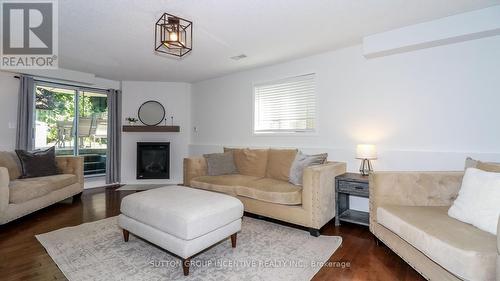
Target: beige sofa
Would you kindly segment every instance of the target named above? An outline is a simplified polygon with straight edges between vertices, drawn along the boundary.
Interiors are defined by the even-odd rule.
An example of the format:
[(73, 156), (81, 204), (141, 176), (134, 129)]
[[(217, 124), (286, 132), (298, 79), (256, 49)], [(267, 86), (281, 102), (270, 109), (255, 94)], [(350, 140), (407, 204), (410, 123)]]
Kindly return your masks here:
[(477, 280), (486, 281), (500, 279), (500, 238), (479, 229), (469, 224), (463, 223), (448, 216), (447, 211), (457, 197), (461, 184), (463, 172), (376, 172), (370, 175), (370, 229), (373, 234), (425, 277), (430, 280)]
[(0, 224), (4, 224), (11, 221), (28, 214), (70, 197), (81, 194), (84, 185), (83, 170), (83, 158), (70, 156), (56, 157), (57, 165), (62, 173), (57, 175), (43, 177), (20, 179), (21, 171), (17, 156), (12, 152), (0, 152)]
[[(307, 167), (303, 172), (303, 187), (291, 184), (283, 177), (274, 178), (269, 176), (271, 171), (283, 170), (288, 173), (294, 157), (287, 157), (281, 158), (273, 155), (280, 154), (279, 150), (271, 149), (265, 159), (260, 159), (267, 153), (260, 149), (261, 154), (249, 159), (250, 163), (244, 163), (248, 160), (234, 159), (240, 174), (216, 176), (207, 176), (207, 164), (205, 158), (201, 157), (188, 158), (184, 159), (184, 185), (187, 186), (229, 194), (238, 198), (243, 202), (245, 211), (251, 213), (307, 227), (313, 236), (319, 236), (319, 229), (331, 220), (335, 215), (334, 182), (335, 176), (345, 173), (347, 164), (339, 162), (329, 162), (325, 164)], [(247, 166), (253, 163), (259, 166), (254, 168), (261, 171), (256, 173)]]

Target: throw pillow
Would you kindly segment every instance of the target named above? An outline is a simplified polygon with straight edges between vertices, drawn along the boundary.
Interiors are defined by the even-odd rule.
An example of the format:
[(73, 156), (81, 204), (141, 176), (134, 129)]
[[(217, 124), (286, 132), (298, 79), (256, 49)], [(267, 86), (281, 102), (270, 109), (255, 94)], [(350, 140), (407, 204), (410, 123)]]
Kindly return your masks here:
[(270, 149), (268, 153), (268, 159), (266, 173), (266, 177), (285, 181), (289, 181), (289, 176), (291, 167), (297, 153), (297, 149)]
[(15, 150), (18, 156), (21, 163), (21, 167), (22, 173), (21, 178), (29, 178), (47, 176), (54, 175), (59, 173), (56, 162), (55, 155), (55, 146), (45, 150), (38, 150), (30, 152), (23, 150)]
[(478, 162), (478, 160), (476, 160), (470, 157), (467, 157), (465, 161), (465, 167), (464, 171), (465, 170), (469, 168), (477, 168)]
[(238, 173), (234, 162), (233, 151), (228, 151), (230, 152), (207, 154), (203, 155), (206, 160), (207, 164), (207, 174), (210, 176), (224, 175), (229, 174), (233, 174)]
[(488, 172), (473, 168), (468, 168), (463, 178), (462, 185), (457, 198), (448, 211), (449, 216), (466, 223), (472, 224), (480, 229), (496, 235), (498, 219), (500, 214), (500, 173)]
[(301, 186), (303, 183), (303, 173), (305, 168), (314, 165), (320, 165), (325, 163), (329, 154), (326, 153), (314, 155), (308, 155), (304, 154), (299, 151), (296, 156), (294, 161), (290, 169), (290, 175), (289, 182), (295, 185)]
[(266, 173), (267, 162), (268, 156), (268, 149), (252, 149), (246, 148), (242, 149), (224, 148), (225, 152), (229, 151), (233, 151), (235, 164), (240, 174), (245, 175), (259, 177), (265, 177)]

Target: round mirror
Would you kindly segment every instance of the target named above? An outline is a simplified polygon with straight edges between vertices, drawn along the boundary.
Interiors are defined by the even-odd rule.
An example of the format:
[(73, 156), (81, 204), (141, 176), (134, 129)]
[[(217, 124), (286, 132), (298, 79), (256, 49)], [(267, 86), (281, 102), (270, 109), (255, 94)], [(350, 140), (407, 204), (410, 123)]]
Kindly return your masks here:
[(165, 116), (165, 109), (162, 104), (156, 101), (147, 101), (141, 105), (138, 111), (138, 115), (139, 119), (144, 125), (151, 126), (155, 126), (159, 124), (164, 120)]

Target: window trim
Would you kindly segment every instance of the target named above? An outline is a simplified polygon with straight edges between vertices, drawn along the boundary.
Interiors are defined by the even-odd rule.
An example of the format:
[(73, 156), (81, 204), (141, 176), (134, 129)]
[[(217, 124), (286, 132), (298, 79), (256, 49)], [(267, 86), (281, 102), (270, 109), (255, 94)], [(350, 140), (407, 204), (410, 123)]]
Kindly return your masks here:
[[(306, 72), (308, 73), (295, 74), (297, 75), (283, 76), (272, 80), (268, 80), (261, 82), (252, 82), (252, 125), (251, 130), (253, 136), (260, 136), (264, 137), (269, 136), (299, 136), (303, 137), (312, 136), (319, 136), (319, 104), (319, 98), (317, 88), (317, 72)], [(283, 81), (307, 75), (314, 75), (315, 91), (314, 89), (315, 103), (315, 128), (311, 130), (280, 130), (258, 131), (255, 130), (256, 122), (256, 87), (275, 84)]]

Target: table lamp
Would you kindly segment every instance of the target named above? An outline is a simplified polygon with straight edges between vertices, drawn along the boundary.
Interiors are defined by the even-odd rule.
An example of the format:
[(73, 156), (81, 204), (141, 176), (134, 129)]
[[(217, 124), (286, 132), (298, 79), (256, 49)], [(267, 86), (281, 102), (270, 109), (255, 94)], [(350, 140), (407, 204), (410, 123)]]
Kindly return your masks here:
[(377, 159), (377, 155), (376, 146), (371, 144), (359, 144), (358, 143), (357, 148), (356, 158), (362, 160), (362, 162), (359, 170), (361, 174), (365, 176), (369, 174), (369, 173), (373, 171), (370, 161), (371, 160)]

